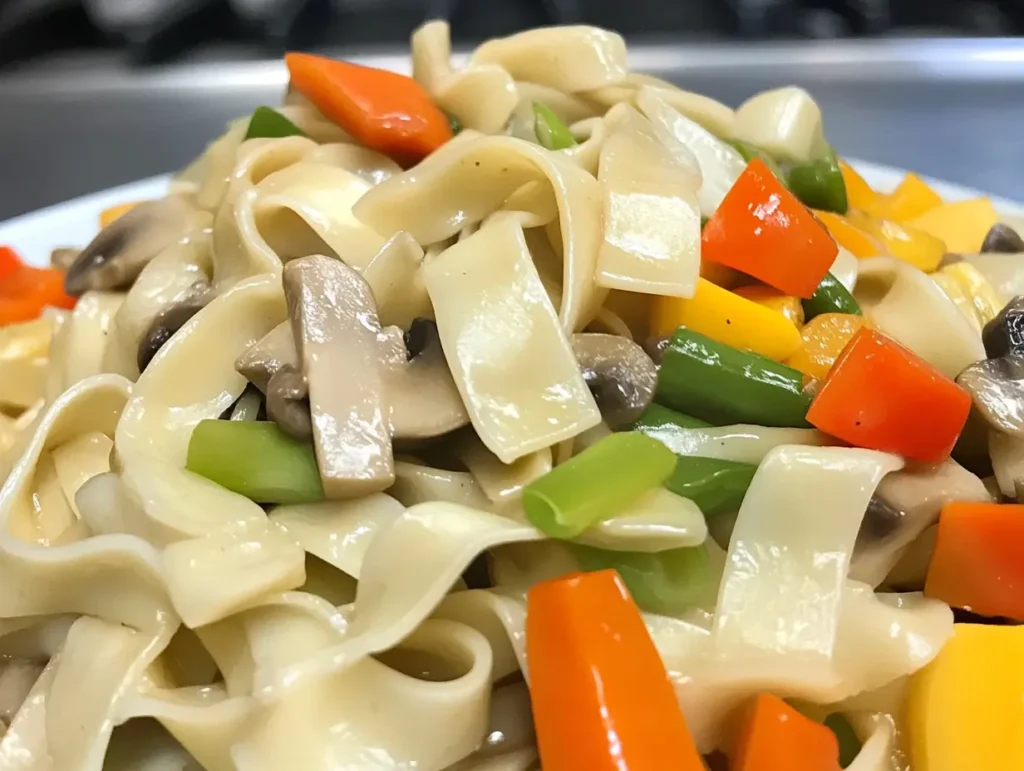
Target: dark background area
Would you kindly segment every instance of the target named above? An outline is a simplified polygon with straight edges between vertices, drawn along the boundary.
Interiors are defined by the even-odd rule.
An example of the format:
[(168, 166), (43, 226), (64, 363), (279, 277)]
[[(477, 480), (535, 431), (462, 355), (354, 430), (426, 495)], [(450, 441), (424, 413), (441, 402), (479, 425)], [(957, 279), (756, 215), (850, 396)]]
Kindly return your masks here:
[(449, 18), (456, 47), (464, 52), (483, 39), (540, 24), (589, 23), (614, 29), (628, 36), (631, 65), (735, 105), (758, 90), (792, 83), (807, 87), (823, 107), (829, 139), (845, 155), (905, 167), (1023, 200), (1024, 38), (1024, 0), (478, 0), (0, 0), (0, 220), (97, 189), (180, 168), (222, 131), (227, 120), (280, 100), (286, 78), (279, 54), (290, 48), (315, 50), (378, 65), (407, 69), (407, 39), (414, 26), (429, 18)]

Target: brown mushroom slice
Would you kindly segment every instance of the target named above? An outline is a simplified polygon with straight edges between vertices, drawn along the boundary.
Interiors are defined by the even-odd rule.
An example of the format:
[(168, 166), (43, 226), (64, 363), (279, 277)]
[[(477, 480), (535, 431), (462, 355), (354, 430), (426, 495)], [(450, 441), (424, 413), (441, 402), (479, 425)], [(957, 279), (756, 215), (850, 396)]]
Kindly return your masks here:
[(52, 250), (50, 260), (50, 264), (51, 268), (63, 271), (67, 271), (81, 253), (80, 249), (68, 247), (63, 247)]
[(283, 269), (283, 283), (295, 345), (308, 388), (315, 452), (326, 498), (334, 499), (356, 497), (388, 488), (395, 480), (390, 428), (379, 359), (378, 337), (380, 329), (372, 292), (358, 273), (339, 260), (319, 255), (292, 260)]
[(1011, 227), (1003, 223), (997, 223), (990, 228), (982, 244), (980, 253), (998, 253), (1011, 254), (1024, 252), (1024, 239)]
[(420, 318), (414, 320), (406, 334), (396, 327), (388, 327), (381, 335), (381, 377), (385, 394), (390, 407), (391, 430), (395, 439), (428, 439), (449, 433), (468, 424), (469, 416), (450, 371), (442, 350), (436, 324), (430, 319)]
[(137, 357), (137, 364), (140, 373), (144, 372), (148, 365), (167, 341), (184, 325), (206, 305), (203, 295), (199, 295), (169, 306), (158, 313), (145, 334), (139, 346)]
[(970, 394), (974, 407), (984, 421), (994, 430), (1024, 437), (1024, 356), (1009, 354), (998, 358), (981, 360), (969, 366), (956, 378), (956, 382)]
[(268, 417), (277, 423), (281, 430), (296, 439), (305, 440), (313, 436), (307, 381), (293, 364), (285, 364), (277, 369), (270, 378), (266, 390), (266, 407)]
[(270, 379), (278, 369), (287, 365), (299, 369), (299, 361), (290, 322), (286, 321), (273, 329), (245, 352), (236, 362), (235, 370), (266, 394)]
[(139, 204), (106, 227), (81, 252), (68, 268), (65, 278), (65, 289), (68, 294), (78, 296), (89, 290), (117, 290), (130, 286), (150, 261), (187, 232), (189, 220), (195, 209), (186, 197), (173, 195), (162, 199)]
[(908, 468), (886, 475), (878, 486), (862, 521), (851, 563), (850, 577), (877, 587), (898, 562), (911, 543), (938, 520), (939, 513), (945, 504), (954, 501), (990, 501), (991, 497), (980, 478), (966, 470), (954, 461), (950, 460), (938, 465)]
[(613, 428), (629, 424), (639, 418), (653, 400), (657, 379), (657, 369), (652, 359), (641, 346), (626, 338), (598, 333), (586, 333), (572, 335), (572, 347), (583, 373), (584, 379), (594, 396), (605, 422)]

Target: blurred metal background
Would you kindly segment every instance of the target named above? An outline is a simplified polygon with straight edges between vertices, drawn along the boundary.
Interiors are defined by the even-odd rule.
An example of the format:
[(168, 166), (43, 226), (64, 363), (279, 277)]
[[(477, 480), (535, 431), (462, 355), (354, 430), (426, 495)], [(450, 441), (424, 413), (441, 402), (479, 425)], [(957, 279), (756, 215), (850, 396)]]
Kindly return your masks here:
[(1012, 37), (1024, 31), (1024, 0), (630, 0), (623, 2), (588, 0), (0, 0), (0, 220), (83, 193), (183, 166), (234, 117), (279, 100), (287, 77), (278, 57), (287, 48), (309, 49), (407, 70), (407, 35), (427, 18), (449, 18), (457, 45), (464, 50), (481, 39), (539, 24), (587, 22), (616, 29), (628, 35), (631, 65), (735, 105), (760, 89), (796, 82), (810, 90), (824, 109), (828, 137), (844, 154), (901, 166), (1024, 200), (1020, 171), (1024, 157), (1024, 40)]

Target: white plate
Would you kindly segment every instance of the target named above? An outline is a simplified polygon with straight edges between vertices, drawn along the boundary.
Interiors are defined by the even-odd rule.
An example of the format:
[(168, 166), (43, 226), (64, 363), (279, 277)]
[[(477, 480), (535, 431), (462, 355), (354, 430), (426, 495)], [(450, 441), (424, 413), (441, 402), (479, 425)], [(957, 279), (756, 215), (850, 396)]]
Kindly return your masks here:
[[(54, 248), (70, 246), (81, 247), (88, 243), (97, 232), (100, 212), (121, 203), (157, 197), (166, 192), (169, 176), (163, 175), (128, 184), (68, 201), (0, 223), (0, 244), (13, 246), (29, 263), (47, 266), (50, 253)], [(860, 161), (852, 161), (873, 188), (891, 191), (907, 172), (896, 168)], [(925, 178), (945, 200), (956, 200), (984, 195), (981, 191), (930, 178)], [(1024, 204), (996, 197), (991, 197), (996, 208), (1004, 214), (1024, 216)]]

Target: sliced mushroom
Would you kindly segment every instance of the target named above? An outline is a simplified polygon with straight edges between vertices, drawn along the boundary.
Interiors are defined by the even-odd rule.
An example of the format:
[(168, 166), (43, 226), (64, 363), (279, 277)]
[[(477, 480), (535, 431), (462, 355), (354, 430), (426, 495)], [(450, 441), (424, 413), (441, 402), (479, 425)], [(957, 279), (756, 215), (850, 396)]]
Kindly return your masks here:
[(68, 268), (65, 278), (65, 290), (76, 297), (90, 290), (112, 290), (123, 289), (131, 285), (148, 262), (175, 241), (184, 235), (188, 228), (189, 217), (195, 211), (193, 205), (183, 196), (172, 195), (165, 198), (140, 204), (117, 219), (101, 231)]
[(201, 296), (190, 298), (182, 302), (176, 303), (160, 311), (154, 319), (141, 341), (137, 356), (137, 362), (140, 373), (145, 371), (148, 365), (167, 341), (184, 325), (206, 305)]
[(50, 263), (51, 267), (58, 270), (67, 271), (77, 258), (82, 251), (76, 248), (65, 247), (52, 250), (51, 254)]
[(665, 351), (671, 341), (671, 335), (657, 335), (650, 336), (643, 342), (643, 349), (656, 365), (660, 365)]
[(850, 577), (876, 586), (883, 581), (912, 542), (937, 521), (941, 507), (952, 501), (990, 501), (991, 497), (981, 479), (950, 460), (935, 466), (912, 467), (888, 474), (879, 485), (868, 507), (859, 532), (850, 568)]
[(252, 346), (236, 361), (235, 369), (255, 386), (266, 394), (270, 379), (276, 371), (285, 366), (299, 369), (299, 361), (290, 322), (286, 321), (273, 329), (265, 336)]
[(391, 427), (395, 439), (413, 440), (428, 439), (449, 433), (469, 423), (469, 416), (451, 374), (442, 350), (436, 324), (433, 320), (418, 317), (404, 334), (396, 327), (389, 327), (381, 335), (382, 382), (390, 410)]
[(309, 439), (313, 435), (307, 382), (301, 372), (291, 364), (286, 364), (275, 371), (268, 383), (266, 391), (266, 403), (267, 415), (287, 434), (297, 439), (304, 440)]
[(637, 344), (625, 338), (606, 334), (587, 333), (572, 335), (572, 346), (582, 371), (584, 379), (594, 396), (605, 422), (613, 428), (631, 423), (640, 417), (653, 400), (657, 378), (657, 368), (649, 355)]
[(991, 227), (984, 240), (980, 249), (981, 253), (1002, 253), (1011, 254), (1024, 252), (1024, 239), (1011, 227), (1003, 223), (997, 223)]
[(1020, 354), (1024, 353), (1024, 296), (1017, 296), (1010, 301), (992, 320), (985, 324), (982, 335), (983, 341), (988, 357), (995, 358), (1011, 353)]
[(1007, 433), (1024, 436), (1024, 355), (1009, 354), (998, 358), (982, 360), (968, 367), (957, 377), (956, 382), (970, 394), (974, 407), (985, 422), (994, 429)]
[(292, 260), (283, 267), (283, 283), (291, 325), (302, 373), (308, 385), (314, 444), (325, 496), (333, 499), (355, 497), (386, 489), (395, 481), (390, 428), (379, 359), (379, 323), (371, 289), (358, 273), (338, 259), (318, 255)]

